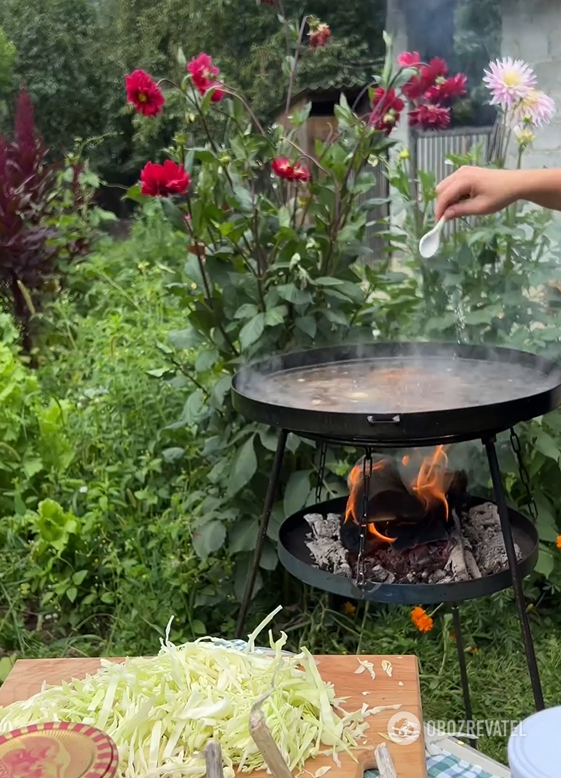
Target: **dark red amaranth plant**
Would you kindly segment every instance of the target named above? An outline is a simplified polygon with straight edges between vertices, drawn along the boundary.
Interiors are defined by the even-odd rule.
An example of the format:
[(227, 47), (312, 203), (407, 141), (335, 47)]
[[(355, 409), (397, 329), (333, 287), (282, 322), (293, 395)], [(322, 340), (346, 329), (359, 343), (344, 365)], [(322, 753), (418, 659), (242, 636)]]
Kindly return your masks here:
[(17, 102), (14, 139), (10, 140), (0, 134), (0, 283), (2, 296), (11, 304), (15, 316), (21, 325), (24, 349), (30, 351), (31, 341), (29, 325), (35, 304), (35, 294), (53, 272), (56, 249), (49, 245), (49, 239), (55, 235), (54, 228), (44, 226), (42, 222), (47, 215), (50, 203), (50, 194), (55, 181), (55, 169), (46, 162), (47, 150), (35, 126), (33, 105), (27, 92), (22, 89)]

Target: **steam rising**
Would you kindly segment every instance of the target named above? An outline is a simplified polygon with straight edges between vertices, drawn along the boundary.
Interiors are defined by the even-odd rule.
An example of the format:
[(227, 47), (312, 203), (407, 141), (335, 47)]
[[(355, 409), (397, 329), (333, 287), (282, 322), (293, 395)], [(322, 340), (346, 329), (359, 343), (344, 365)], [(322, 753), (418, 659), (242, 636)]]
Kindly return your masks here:
[(526, 398), (552, 389), (561, 384), (561, 370), (553, 363), (523, 352), (494, 348), (429, 344), (401, 344), (397, 343), (321, 349), (275, 358), (242, 370), (234, 381), (236, 392), (268, 404), (313, 411), (337, 413), (379, 414), (426, 412), (484, 406)]

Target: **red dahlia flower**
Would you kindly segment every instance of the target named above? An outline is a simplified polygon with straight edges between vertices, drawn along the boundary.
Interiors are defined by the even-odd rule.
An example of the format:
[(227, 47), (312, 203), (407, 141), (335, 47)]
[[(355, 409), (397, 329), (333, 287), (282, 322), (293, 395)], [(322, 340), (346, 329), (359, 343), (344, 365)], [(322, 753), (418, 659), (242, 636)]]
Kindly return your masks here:
[(414, 102), (422, 97), (426, 91), (435, 85), (438, 79), (444, 79), (447, 73), (447, 64), (442, 58), (432, 58), (428, 65), (421, 66), (419, 75), (413, 76), (408, 83), (402, 87), (403, 94), (410, 100)]
[(309, 168), (303, 165), (298, 161), (293, 168), (293, 180), (298, 181), (305, 182), (309, 181), (311, 176)]
[(431, 76), (433, 80), (446, 77), (448, 72), (448, 67), (446, 62), (444, 59), (437, 57), (430, 59), (428, 66), (426, 66), (427, 76)]
[(320, 23), (309, 32), (309, 37), (310, 45), (313, 49), (325, 46), (331, 35), (331, 31), (328, 25), (324, 23)]
[(190, 183), (190, 177), (183, 165), (176, 163), (171, 160), (166, 160), (163, 165), (150, 162), (146, 164), (140, 175), (141, 183), (141, 193), (144, 195), (165, 197), (176, 194), (182, 194), (186, 192)]
[(293, 166), (288, 158), (284, 157), (272, 159), (272, 170), (279, 178), (290, 181), (296, 181), (305, 182), (310, 180), (311, 175), (309, 169), (305, 166), (298, 162)]
[(409, 117), (411, 127), (419, 127), (425, 130), (436, 130), (446, 128), (450, 123), (450, 109), (441, 107), (431, 104), (421, 105), (410, 112)]
[(162, 107), (165, 103), (165, 99), (160, 88), (148, 73), (142, 70), (137, 70), (125, 77), (127, 101), (135, 105), (137, 112), (147, 116), (155, 116), (162, 112)]
[(187, 70), (191, 75), (194, 84), (201, 95), (205, 95), (208, 90), (212, 88), (214, 90), (211, 98), (212, 102), (218, 102), (224, 98), (225, 94), (220, 85), (214, 78), (220, 73), (219, 68), (213, 65), (212, 58), (205, 53), (200, 53), (197, 57), (193, 58), (187, 65)]
[(421, 62), (420, 56), (418, 52), (405, 52), (397, 57), (398, 64), (402, 67), (416, 67), (420, 66)]
[(460, 97), (466, 94), (466, 89), (467, 77), (461, 73), (446, 79), (437, 79), (437, 83), (428, 89), (425, 96), (428, 102), (434, 104), (444, 102), (449, 102), (456, 98)]
[(369, 122), (376, 129), (385, 132), (388, 136), (399, 120), (401, 112), (405, 108), (405, 104), (403, 100), (397, 96), (394, 89), (387, 91), (380, 87), (376, 88), (372, 102), (372, 111)]

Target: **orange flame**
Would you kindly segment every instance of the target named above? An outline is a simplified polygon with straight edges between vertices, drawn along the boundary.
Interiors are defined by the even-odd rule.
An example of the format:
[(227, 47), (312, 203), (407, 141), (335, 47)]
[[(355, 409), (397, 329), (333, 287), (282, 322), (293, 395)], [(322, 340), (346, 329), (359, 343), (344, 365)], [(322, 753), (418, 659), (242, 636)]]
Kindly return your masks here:
[[(348, 481), (350, 492), (346, 507), (345, 522), (352, 521), (359, 523), (359, 518), (358, 503), (360, 495), (363, 478), (363, 467), (362, 463), (354, 466), (349, 475)], [(394, 543), (396, 539), (387, 537), (379, 532), (374, 523), (368, 523), (368, 531), (377, 538), (387, 543)], [(384, 459), (372, 464), (372, 472), (383, 469), (385, 465)]]
[(445, 516), (448, 520), (449, 512), (449, 507), (446, 497), (446, 493), (448, 486), (446, 475), (446, 469), (448, 462), (444, 446), (442, 445), (436, 447), (432, 455), (425, 458), (422, 462), (417, 477), (410, 486), (424, 505), (427, 512), (435, 507), (439, 502), (443, 503), (445, 510)]

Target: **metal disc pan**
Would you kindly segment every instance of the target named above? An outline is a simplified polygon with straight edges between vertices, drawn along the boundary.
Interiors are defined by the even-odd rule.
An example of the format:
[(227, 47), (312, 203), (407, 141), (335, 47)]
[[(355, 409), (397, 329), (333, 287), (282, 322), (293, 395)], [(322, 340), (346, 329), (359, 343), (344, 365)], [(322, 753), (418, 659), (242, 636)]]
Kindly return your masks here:
[(416, 444), (484, 438), (526, 420), (548, 413), (561, 404), (561, 369), (556, 363), (534, 354), (502, 348), (434, 343), (377, 343), (365, 345), (348, 345), (298, 352), (258, 362), (240, 370), (233, 379), (233, 403), (236, 410), (249, 419), (311, 437), (320, 437), (359, 443)]

